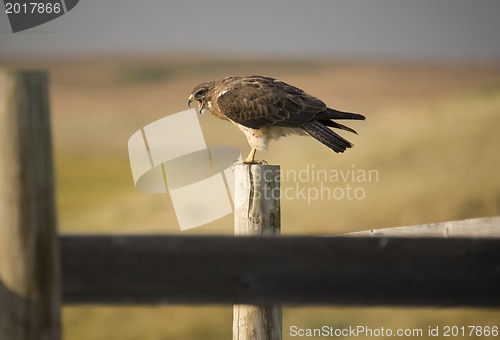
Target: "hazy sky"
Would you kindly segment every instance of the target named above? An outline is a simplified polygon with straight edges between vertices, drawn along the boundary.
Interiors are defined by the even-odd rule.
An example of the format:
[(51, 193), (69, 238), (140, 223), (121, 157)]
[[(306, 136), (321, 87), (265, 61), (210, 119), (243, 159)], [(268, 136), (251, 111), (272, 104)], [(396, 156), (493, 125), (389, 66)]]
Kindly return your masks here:
[(274, 0), (243, 1), (221, 0), (183, 0), (179, 1), (151, 0), (82, 0), (72, 11), (46, 24), (24, 32), (12, 34), (3, 6), (0, 15), (0, 57), (21, 57), (47, 55), (83, 55), (119, 53), (189, 52), (195, 55), (249, 55), (253, 57), (280, 56), (320, 56), (370, 58), (440, 59), (500, 61), (500, 0), (490, 0)]

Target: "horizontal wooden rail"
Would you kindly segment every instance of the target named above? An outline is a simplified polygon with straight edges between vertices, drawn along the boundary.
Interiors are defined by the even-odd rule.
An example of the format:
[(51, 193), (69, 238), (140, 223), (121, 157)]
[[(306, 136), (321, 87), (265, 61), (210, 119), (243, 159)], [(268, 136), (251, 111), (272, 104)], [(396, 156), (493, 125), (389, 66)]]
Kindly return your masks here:
[(363, 237), (279, 237), (171, 236), (160, 235), (142, 236), (120, 236), (60, 236), (62, 270), (63, 298), (64, 303), (109, 304), (150, 304), (167, 303), (200, 304), (222, 303), (233, 304), (341, 305), (462, 306), (500, 307), (500, 239), (381, 238)]
[(487, 217), (445, 222), (400, 227), (396, 227), (354, 232), (342, 235), (345, 236), (354, 236), (363, 237), (367, 236), (376, 237), (436, 237), (445, 238), (449, 237), (454, 238), (460, 237), (465, 238), (473, 237), (474, 238), (500, 238), (500, 216), (495, 216), (491, 217)]

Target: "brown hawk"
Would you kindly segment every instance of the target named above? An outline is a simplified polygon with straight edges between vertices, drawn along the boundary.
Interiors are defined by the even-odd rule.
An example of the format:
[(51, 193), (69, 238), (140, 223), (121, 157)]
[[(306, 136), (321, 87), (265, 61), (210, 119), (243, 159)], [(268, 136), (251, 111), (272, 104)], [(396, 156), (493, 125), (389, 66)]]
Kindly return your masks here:
[(202, 83), (194, 88), (188, 99), (188, 107), (194, 101), (198, 101), (200, 113), (210, 112), (212, 115), (231, 122), (244, 132), (252, 149), (244, 163), (255, 163), (255, 155), (256, 151), (266, 150), (270, 140), (291, 134), (310, 135), (337, 153), (342, 152), (354, 145), (327, 127), (345, 130), (356, 134), (356, 131), (332, 120), (342, 120), (346, 119), (361, 120), (365, 119), (364, 115), (339, 111), (329, 108), (319, 99), (306, 93), (302, 90), (279, 80), (270, 77), (256, 76), (232, 76), (219, 80)]

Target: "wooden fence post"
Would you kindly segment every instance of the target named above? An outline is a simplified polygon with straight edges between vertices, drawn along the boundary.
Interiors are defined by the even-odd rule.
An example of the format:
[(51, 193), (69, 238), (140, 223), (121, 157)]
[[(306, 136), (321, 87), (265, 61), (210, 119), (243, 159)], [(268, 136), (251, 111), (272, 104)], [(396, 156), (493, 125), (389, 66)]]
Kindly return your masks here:
[[(235, 235), (251, 235), (276, 236), (280, 234), (280, 187), (279, 166), (263, 164), (240, 164), (235, 164)], [(233, 305), (233, 340), (280, 340), (282, 336), (282, 306)]]
[(48, 75), (44, 72), (28, 72), (0, 70), (0, 339), (11, 340), (60, 340), (60, 297), (59, 268), (54, 199), (54, 185), (50, 129), (48, 82)]

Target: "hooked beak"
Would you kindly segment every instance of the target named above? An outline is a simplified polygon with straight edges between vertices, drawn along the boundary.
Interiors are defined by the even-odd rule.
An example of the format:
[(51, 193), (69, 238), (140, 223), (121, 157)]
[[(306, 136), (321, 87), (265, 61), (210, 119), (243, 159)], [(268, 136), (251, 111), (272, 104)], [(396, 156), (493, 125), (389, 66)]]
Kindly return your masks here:
[(194, 96), (191, 94), (188, 99), (187, 104), (190, 108), (191, 103), (194, 101)]

